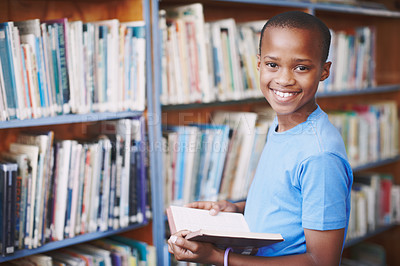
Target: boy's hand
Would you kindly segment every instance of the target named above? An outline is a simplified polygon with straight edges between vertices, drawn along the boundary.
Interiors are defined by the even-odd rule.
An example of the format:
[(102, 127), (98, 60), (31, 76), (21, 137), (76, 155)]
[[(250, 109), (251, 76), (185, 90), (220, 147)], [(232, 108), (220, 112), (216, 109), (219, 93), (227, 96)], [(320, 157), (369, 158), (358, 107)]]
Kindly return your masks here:
[(223, 261), (224, 251), (215, 247), (212, 244), (186, 240), (185, 237), (190, 231), (186, 230), (182, 230), (174, 234), (169, 238), (168, 243), (168, 251), (173, 254), (178, 261), (185, 261), (206, 263), (222, 265)]
[(233, 203), (230, 202), (225, 200), (222, 200), (217, 202), (207, 201), (201, 201), (190, 203), (185, 205), (185, 207), (209, 210), (211, 215), (216, 215), (220, 212), (239, 212), (243, 213), (244, 209), (244, 206), (245, 202)]

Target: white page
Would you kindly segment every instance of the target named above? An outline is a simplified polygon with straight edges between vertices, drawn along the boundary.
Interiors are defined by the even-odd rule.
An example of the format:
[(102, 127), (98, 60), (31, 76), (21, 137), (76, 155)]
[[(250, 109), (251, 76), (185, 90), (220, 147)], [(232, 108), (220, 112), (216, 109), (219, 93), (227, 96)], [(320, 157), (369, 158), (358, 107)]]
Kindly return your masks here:
[(174, 206), (170, 207), (172, 213), (176, 228), (177, 232), (178, 231), (186, 229), (192, 231), (196, 231), (202, 229), (208, 230), (236, 232), (250, 232), (249, 228), (245, 220), (243, 215), (239, 213), (235, 213), (221, 212), (214, 216), (210, 215), (208, 210), (195, 209), (191, 208), (182, 207)]

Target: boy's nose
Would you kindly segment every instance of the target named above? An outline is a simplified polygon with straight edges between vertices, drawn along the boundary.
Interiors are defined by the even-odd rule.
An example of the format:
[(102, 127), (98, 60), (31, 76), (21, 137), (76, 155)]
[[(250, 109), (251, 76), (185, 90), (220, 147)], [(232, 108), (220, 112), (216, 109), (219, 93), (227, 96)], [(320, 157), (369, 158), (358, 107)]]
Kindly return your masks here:
[(275, 82), (281, 86), (289, 86), (294, 85), (295, 81), (293, 74), (290, 70), (286, 69), (281, 69), (278, 73), (277, 78), (276, 76)]

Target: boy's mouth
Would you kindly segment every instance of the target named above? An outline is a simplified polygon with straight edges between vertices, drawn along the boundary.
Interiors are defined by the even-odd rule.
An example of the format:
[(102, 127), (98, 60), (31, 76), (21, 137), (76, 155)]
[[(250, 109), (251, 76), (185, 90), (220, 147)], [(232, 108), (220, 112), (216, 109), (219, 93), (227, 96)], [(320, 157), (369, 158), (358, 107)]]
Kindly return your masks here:
[(284, 92), (272, 89), (271, 89), (274, 93), (276, 95), (282, 98), (285, 98), (297, 95), (298, 94), (300, 93), (298, 92)]

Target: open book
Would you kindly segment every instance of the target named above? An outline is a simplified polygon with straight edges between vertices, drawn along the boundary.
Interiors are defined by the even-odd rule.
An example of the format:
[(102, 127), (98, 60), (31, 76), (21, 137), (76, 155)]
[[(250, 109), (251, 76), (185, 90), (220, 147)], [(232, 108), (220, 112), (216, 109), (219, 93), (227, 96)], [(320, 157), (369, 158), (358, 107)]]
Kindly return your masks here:
[(195, 241), (208, 242), (212, 243), (221, 248), (232, 247), (242, 249), (252, 249), (270, 245), (284, 240), (280, 234), (274, 233), (258, 233), (250, 232), (248, 225), (244, 218), (243, 214), (239, 213), (221, 212), (214, 216), (210, 215), (208, 210), (205, 210), (174, 206), (170, 206), (167, 210), (167, 214), (170, 230), (172, 234), (183, 229), (191, 231), (186, 237), (186, 239)]

